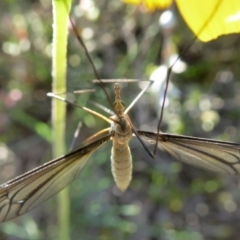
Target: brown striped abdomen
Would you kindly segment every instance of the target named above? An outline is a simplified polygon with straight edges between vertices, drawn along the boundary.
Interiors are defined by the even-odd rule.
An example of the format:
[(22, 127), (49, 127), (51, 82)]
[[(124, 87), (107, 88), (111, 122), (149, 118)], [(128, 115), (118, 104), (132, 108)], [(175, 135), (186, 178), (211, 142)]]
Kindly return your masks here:
[(132, 177), (132, 158), (130, 150), (128, 144), (116, 144), (116, 145), (112, 147), (111, 154), (111, 161), (112, 173), (117, 186), (121, 191), (125, 191), (129, 185), (131, 181)]

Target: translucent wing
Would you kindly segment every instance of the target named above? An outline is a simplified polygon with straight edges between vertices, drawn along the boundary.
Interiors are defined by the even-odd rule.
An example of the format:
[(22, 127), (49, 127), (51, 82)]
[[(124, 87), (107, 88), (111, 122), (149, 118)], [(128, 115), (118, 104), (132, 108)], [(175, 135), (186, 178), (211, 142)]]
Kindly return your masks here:
[(36, 207), (60, 191), (69, 184), (76, 178), (90, 156), (97, 148), (110, 139), (111, 135), (108, 135), (70, 153), (61, 157), (51, 161), (24, 174), (0, 186), (0, 222), (3, 222), (12, 219), (29, 211)]
[[(237, 175), (240, 174), (240, 145), (235, 143), (219, 141), (212, 140), (201, 138), (191, 137), (185, 136), (160, 133), (158, 137), (158, 145), (164, 148), (177, 159), (185, 163), (208, 170), (223, 173), (233, 174)], [(147, 142), (155, 142), (157, 135), (157, 133), (148, 132), (144, 131), (138, 131), (139, 135), (146, 137)]]

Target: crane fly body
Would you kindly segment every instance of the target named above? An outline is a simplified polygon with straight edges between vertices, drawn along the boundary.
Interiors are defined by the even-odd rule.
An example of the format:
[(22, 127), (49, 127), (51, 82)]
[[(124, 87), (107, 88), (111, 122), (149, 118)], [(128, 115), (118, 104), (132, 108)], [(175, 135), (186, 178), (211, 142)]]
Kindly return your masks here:
[[(117, 186), (121, 191), (125, 191), (128, 187), (132, 178), (132, 170), (133, 166), (131, 152), (128, 143), (132, 137), (136, 137), (142, 142), (143, 141), (148, 144), (153, 144), (164, 149), (181, 162), (197, 167), (216, 172), (236, 175), (240, 175), (240, 145), (235, 143), (212, 140), (201, 138), (177, 135), (159, 132), (150, 132), (142, 130), (136, 130), (133, 126), (127, 114), (133, 105), (132, 103), (126, 110), (121, 98), (119, 85), (115, 84), (114, 88), (115, 94), (115, 101), (114, 105), (115, 115), (109, 118), (104, 117), (87, 108), (81, 107), (82, 109), (103, 119), (111, 124), (110, 128), (104, 129), (87, 139), (81, 147), (65, 155), (48, 162), (36, 168), (5, 183), (0, 186), (0, 222), (4, 222), (24, 214), (30, 211), (59, 192), (77, 178), (90, 156), (105, 143), (112, 140), (111, 158), (111, 167), (114, 180)], [(165, 99), (167, 91), (168, 78), (163, 99)], [(78, 34), (73, 24), (73, 29), (79, 39)], [(142, 145), (148, 152), (150, 156), (152, 156), (144, 144)], [(101, 82), (96, 73), (94, 69), (97, 80)], [(162, 118), (160, 116), (160, 124)]]
[(193, 137), (162, 133), (157, 133), (145, 131), (135, 130), (127, 114), (128, 107), (126, 111), (120, 95), (120, 88), (118, 84), (115, 84), (115, 95), (116, 97), (114, 105), (116, 114), (106, 121), (111, 122), (111, 127), (103, 130), (91, 137), (91, 141), (87, 140), (88, 143), (78, 149), (58, 158), (48, 162), (0, 186), (0, 223), (17, 217), (30, 211), (48, 199), (56, 194), (73, 181), (77, 177), (92, 153), (109, 140), (112, 140), (113, 144), (111, 152), (111, 157), (112, 173), (117, 186), (122, 191), (126, 190), (129, 185), (132, 178), (132, 157), (128, 143), (132, 136), (140, 135), (146, 143), (153, 144), (157, 141), (157, 145), (162, 147), (178, 160), (185, 163), (208, 170), (235, 175), (239, 175), (240, 171), (240, 145), (235, 143), (219, 141)]
[(116, 115), (112, 117), (113, 121), (111, 125), (111, 129), (113, 146), (111, 152), (111, 157), (112, 173), (117, 186), (120, 190), (125, 191), (128, 186), (132, 178), (132, 158), (130, 149), (128, 145), (129, 140), (132, 136), (132, 129), (131, 125), (129, 121), (124, 113), (124, 105), (121, 99), (120, 92), (120, 88), (118, 84), (115, 84), (114, 88), (115, 90), (115, 102), (114, 104)]

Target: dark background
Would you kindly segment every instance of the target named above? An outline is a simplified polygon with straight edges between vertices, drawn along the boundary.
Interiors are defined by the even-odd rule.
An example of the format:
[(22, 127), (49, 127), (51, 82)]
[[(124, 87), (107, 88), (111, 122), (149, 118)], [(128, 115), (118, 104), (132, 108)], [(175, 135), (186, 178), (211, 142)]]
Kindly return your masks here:
[[(92, 156), (79, 177), (70, 187), (71, 211), (71, 239), (162, 239), (166, 240), (185, 239), (239, 239), (240, 215), (239, 211), (240, 207), (239, 181), (237, 177), (215, 174), (177, 163), (168, 153), (160, 151), (154, 160), (149, 157), (137, 140), (133, 139), (130, 144), (133, 156), (133, 180), (128, 190), (122, 195), (116, 190), (110, 169), (110, 155), (111, 143), (107, 143)], [(0, 3), (0, 117), (0, 182), (4, 182), (51, 159), (51, 101), (45, 94), (51, 90), (51, 56), (52, 12), (50, 2), (42, 0), (17, 2), (7, 1)], [(239, 131), (240, 84), (239, 80), (240, 70), (239, 35), (229, 35), (207, 43), (195, 42), (191, 48), (182, 54), (182, 59), (187, 65), (187, 70), (180, 74), (173, 74), (171, 78), (172, 87), (168, 96), (168, 105), (165, 109), (162, 130), (166, 132), (236, 142), (240, 142)], [(91, 11), (83, 11), (80, 4), (74, 4), (72, 15), (79, 31), (83, 35), (87, 46), (102, 78), (127, 78), (148, 79), (152, 71), (166, 60), (167, 55), (161, 54), (165, 51), (163, 41), (167, 38), (171, 46), (169, 52), (179, 52), (188, 46), (193, 36), (175, 9), (176, 26), (166, 31), (159, 28), (158, 21), (161, 12), (147, 13), (142, 9), (126, 5), (116, 0), (106, 1), (102, 0), (96, 2)], [(0, 239), (57, 239), (58, 232), (55, 197), (32, 212), (17, 219), (0, 225)], [(88, 100), (96, 101), (111, 108), (102, 90), (90, 82), (95, 77), (91, 67), (73, 33), (70, 28), (68, 51), (68, 92), (85, 87), (95, 88), (96, 92), (75, 97), (79, 104), (97, 109)], [(155, 131), (159, 117), (158, 94), (148, 91), (129, 113), (135, 128)], [(72, 106), (68, 106), (66, 143), (69, 149), (78, 120), (82, 120), (81, 141), (109, 125)], [(140, 91), (138, 82), (123, 86), (122, 96), (127, 107), (132, 100)], [(108, 84), (106, 87), (113, 100), (113, 84)], [(96, 13), (100, 14), (94, 18)]]

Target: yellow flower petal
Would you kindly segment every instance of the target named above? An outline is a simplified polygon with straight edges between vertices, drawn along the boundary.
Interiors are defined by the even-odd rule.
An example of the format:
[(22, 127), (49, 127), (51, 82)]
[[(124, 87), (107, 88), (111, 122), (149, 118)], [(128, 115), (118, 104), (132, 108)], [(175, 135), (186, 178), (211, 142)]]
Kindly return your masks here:
[(176, 0), (177, 5), (185, 21), (189, 27), (200, 40), (205, 42), (216, 38), (222, 35), (240, 32), (240, 0)]
[(121, 0), (126, 3), (138, 5), (143, 4), (149, 12), (150, 11), (154, 11), (158, 9), (163, 9), (167, 8), (172, 4), (172, 0)]

